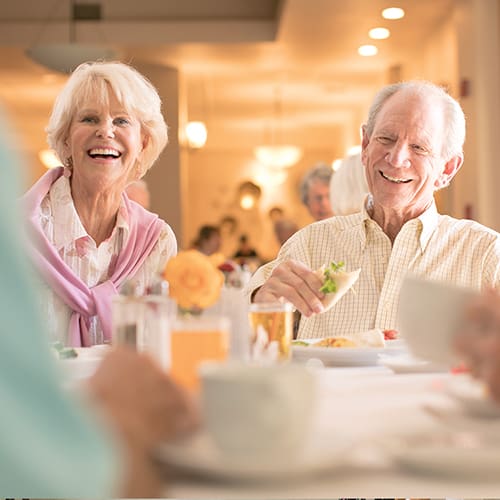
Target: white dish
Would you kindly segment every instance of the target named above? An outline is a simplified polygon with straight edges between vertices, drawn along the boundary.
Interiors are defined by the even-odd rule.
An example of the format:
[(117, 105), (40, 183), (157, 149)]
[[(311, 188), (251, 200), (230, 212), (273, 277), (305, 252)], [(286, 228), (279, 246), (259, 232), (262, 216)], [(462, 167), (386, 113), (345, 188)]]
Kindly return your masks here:
[(442, 365), (417, 358), (409, 354), (404, 353), (400, 355), (387, 355), (383, 353), (379, 355), (378, 364), (385, 366), (392, 370), (395, 373), (405, 374), (406, 373), (431, 373), (444, 372), (448, 371), (447, 367)]
[(303, 451), (295, 456), (270, 457), (256, 460), (245, 459), (243, 454), (238, 458), (230, 456), (224, 456), (216, 446), (206, 431), (200, 431), (195, 435), (177, 444), (167, 443), (160, 445), (157, 451), (157, 458), (162, 462), (178, 470), (198, 476), (225, 481), (230, 481), (234, 480), (252, 482), (275, 481), (294, 479), (332, 471), (336, 467), (345, 462), (347, 451), (352, 444), (339, 434), (334, 440), (326, 440), (321, 436), (310, 440)]
[(445, 431), (438, 435), (420, 434), (386, 442), (385, 447), (396, 464), (406, 469), (425, 474), (437, 476), (446, 476), (456, 478), (464, 478), (481, 481), (489, 480), (497, 480), (500, 467), (500, 444), (498, 440), (493, 441), (479, 437), (476, 433), (468, 432), (451, 432)]
[(447, 394), (457, 401), (462, 407), (465, 413), (476, 417), (492, 419), (500, 419), (500, 405), (488, 397), (487, 391), (485, 387), (481, 382), (474, 379), (469, 376), (466, 375), (453, 377), (447, 385)]
[[(379, 348), (367, 347), (356, 348), (352, 347), (315, 347), (311, 345), (307, 346), (293, 345), (292, 350), (293, 360), (303, 362), (313, 359), (318, 359), (326, 366), (374, 366), (378, 364), (379, 355), (383, 354), (390, 355), (400, 353), (405, 349), (403, 344), (397, 340), (393, 341), (386, 341), (386, 347)], [(304, 340), (300, 340), (312, 344), (318, 341), (318, 339)], [(397, 343), (394, 347), (391, 342)]]

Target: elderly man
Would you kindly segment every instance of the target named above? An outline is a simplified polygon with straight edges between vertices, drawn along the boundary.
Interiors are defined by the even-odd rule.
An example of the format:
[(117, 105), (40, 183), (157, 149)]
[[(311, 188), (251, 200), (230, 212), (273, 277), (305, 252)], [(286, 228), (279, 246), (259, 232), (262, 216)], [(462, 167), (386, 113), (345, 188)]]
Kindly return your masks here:
[(330, 166), (323, 164), (319, 164), (307, 172), (302, 181), (300, 187), (300, 195), (302, 201), (315, 221), (323, 220), (332, 216), (333, 214), (330, 202), (330, 182), (333, 171)]
[[(370, 109), (367, 123), (363, 126), (362, 159), (370, 192), (363, 211), (352, 215), (335, 217), (309, 225), (290, 238), (282, 247), (276, 259), (258, 270), (248, 285), (247, 291), (255, 302), (275, 301), (282, 297), (294, 304), (302, 315), (298, 337), (322, 337), (334, 335), (354, 336), (358, 333), (372, 328), (397, 329), (396, 317), (401, 283), (406, 273), (441, 280), (478, 289), (498, 286), (500, 270), (500, 234), (472, 221), (455, 219), (438, 213), (434, 201), (434, 192), (448, 185), (463, 163), (462, 147), (465, 139), (465, 119), (459, 104), (442, 89), (428, 82), (405, 82), (384, 87), (376, 96)], [(361, 268), (361, 273), (354, 292), (348, 292), (330, 311), (324, 312), (322, 304), (321, 280), (311, 271), (332, 261), (344, 262), (347, 272)]]

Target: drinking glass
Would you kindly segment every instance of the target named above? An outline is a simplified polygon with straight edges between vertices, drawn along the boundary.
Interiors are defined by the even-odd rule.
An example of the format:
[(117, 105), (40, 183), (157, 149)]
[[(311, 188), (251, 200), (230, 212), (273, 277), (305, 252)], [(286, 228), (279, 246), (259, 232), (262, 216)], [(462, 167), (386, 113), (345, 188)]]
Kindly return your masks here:
[(249, 311), (249, 318), (252, 331), (251, 334), (251, 360), (257, 362), (266, 362), (270, 363), (288, 361), (291, 357), (291, 342), (293, 338), (293, 318), (294, 308), (292, 304), (287, 302), (271, 302), (267, 303), (251, 303)]
[(229, 321), (227, 317), (211, 315), (207, 316), (195, 316), (178, 316), (175, 320), (171, 332), (171, 358), (170, 373), (175, 380), (186, 388), (197, 393), (199, 389), (199, 383), (198, 370), (201, 364), (206, 361), (224, 361), (228, 358), (229, 340)]

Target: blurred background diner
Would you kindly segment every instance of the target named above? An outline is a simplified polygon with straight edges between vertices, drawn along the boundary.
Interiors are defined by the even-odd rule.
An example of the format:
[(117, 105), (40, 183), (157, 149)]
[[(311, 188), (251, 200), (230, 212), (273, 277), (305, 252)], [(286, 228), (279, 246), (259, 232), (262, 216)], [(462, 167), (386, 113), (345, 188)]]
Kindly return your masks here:
[[(47, 171), (39, 156), (47, 149), (44, 130), (53, 100), (68, 77), (55, 69), (59, 65), (76, 66), (75, 57), (117, 59), (130, 62), (151, 80), (162, 96), (171, 143), (145, 178), (151, 193), (151, 209), (172, 226), (181, 248), (187, 248), (207, 221), (217, 224), (226, 215), (234, 217), (240, 229), (235, 239), (244, 231), (264, 260), (274, 257), (277, 250), (272, 222), (266, 214), (274, 206), (281, 206), (300, 228), (312, 221), (300, 200), (299, 184), (308, 169), (320, 162), (330, 165), (336, 160), (347, 157), (351, 148), (359, 145), (359, 127), (374, 94), (383, 84), (420, 77), (445, 85), (453, 97), (458, 98), (468, 118), (468, 139), (465, 148), (465, 164), (451, 188), (438, 193), (438, 210), (451, 216), (472, 218), (495, 229), (500, 229), (500, 214), (495, 205), (499, 182), (495, 159), (497, 122), (500, 118), (498, 54), (499, 8), (497, 0), (399, 0), (390, 5), (380, 1), (300, 0), (259, 0), (159, 2), (58, 0), (47, 2), (21, 0), (3, 5), (0, 14), (0, 97), (13, 118), (20, 151), (29, 166), (26, 188)], [(393, 20), (382, 16), (384, 7), (402, 7), (404, 16)], [(260, 188), (260, 196), (240, 189), (249, 182)], [(201, 137), (187, 136), (187, 130), (201, 132)], [(87, 52), (97, 45), (101, 52)]]

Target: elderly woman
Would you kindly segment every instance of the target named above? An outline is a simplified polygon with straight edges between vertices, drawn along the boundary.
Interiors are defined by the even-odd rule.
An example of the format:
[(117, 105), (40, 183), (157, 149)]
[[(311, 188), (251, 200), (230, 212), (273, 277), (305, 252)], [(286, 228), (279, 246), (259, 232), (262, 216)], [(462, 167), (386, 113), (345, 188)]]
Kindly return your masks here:
[(83, 63), (72, 74), (55, 102), (47, 129), (49, 144), (63, 161), (64, 166), (49, 171), (24, 195), (23, 200), (27, 210), (34, 262), (46, 285), (46, 292), (42, 298), (42, 306), (53, 339), (72, 346), (84, 346), (111, 341), (111, 299), (125, 281), (133, 279), (143, 290), (151, 284), (156, 274), (177, 251), (176, 239), (170, 227), (155, 215), (129, 200), (125, 192), (127, 185), (141, 178), (153, 164), (167, 143), (167, 128), (161, 112), (161, 101), (155, 87), (131, 66), (116, 62)]

